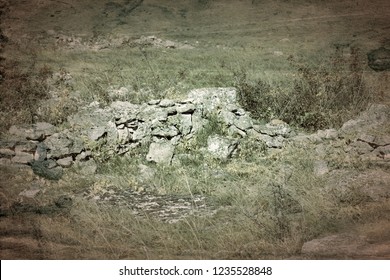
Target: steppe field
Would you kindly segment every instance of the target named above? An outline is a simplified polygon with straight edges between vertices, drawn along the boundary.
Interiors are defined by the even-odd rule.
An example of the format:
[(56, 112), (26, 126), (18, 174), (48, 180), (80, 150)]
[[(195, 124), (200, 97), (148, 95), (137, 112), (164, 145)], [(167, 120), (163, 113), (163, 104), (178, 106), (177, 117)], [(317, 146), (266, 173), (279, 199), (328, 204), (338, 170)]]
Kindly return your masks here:
[[(390, 0), (180, 0), (0, 0), (0, 259), (390, 259)], [(93, 172), (84, 172), (76, 168), (78, 157), (73, 153), (69, 163), (56, 159), (62, 175), (53, 179), (39, 171), (33, 161), (19, 163), (15, 158), (21, 144), (12, 138), (21, 126), (29, 126), (43, 122), (52, 124), (57, 132), (70, 131), (87, 110), (104, 110), (120, 101), (135, 104), (158, 104), (162, 102), (188, 105), (187, 93), (195, 89), (236, 87), (239, 108), (234, 110), (250, 117), (253, 127), (285, 127), (290, 133), (283, 136), (255, 132), (256, 138), (250, 138), (247, 130), (231, 134), (218, 117), (223, 108), (211, 113), (199, 133), (175, 146), (175, 164), (157, 164), (147, 159), (148, 146), (142, 144), (128, 152), (112, 152), (110, 142), (85, 141), (83, 151), (93, 163)], [(223, 160), (207, 156), (210, 137), (217, 134), (240, 143), (235, 153)], [(385, 69), (373, 69), (375, 50), (379, 50)], [(42, 139), (26, 139), (36, 147)], [(283, 143), (270, 144), (279, 136)]]

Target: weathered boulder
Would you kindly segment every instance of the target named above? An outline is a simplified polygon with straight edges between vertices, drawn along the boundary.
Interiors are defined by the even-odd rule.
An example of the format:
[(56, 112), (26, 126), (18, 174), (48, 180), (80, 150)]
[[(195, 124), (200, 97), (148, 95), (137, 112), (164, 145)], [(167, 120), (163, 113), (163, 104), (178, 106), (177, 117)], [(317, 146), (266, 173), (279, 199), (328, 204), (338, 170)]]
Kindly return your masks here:
[(226, 160), (230, 158), (233, 154), (237, 147), (239, 142), (236, 139), (224, 137), (216, 135), (213, 135), (208, 137), (207, 144), (207, 150), (210, 155), (214, 158), (222, 160)]
[(150, 144), (148, 153), (146, 157), (147, 161), (156, 162), (154, 163), (163, 164), (170, 164), (174, 153), (175, 148), (174, 144), (173, 146), (170, 142), (162, 142), (160, 143), (152, 143)]

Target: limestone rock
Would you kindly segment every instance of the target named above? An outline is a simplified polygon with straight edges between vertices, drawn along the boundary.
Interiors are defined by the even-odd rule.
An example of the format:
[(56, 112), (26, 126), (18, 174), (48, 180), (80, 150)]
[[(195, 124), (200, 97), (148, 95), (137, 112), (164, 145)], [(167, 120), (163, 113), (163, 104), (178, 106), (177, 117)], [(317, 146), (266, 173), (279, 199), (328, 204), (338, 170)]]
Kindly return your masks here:
[(211, 156), (217, 159), (224, 160), (226, 160), (230, 158), (236, 149), (238, 145), (238, 141), (235, 139), (224, 137), (222, 137), (217, 135), (213, 135), (208, 137), (207, 144), (207, 150)]
[(20, 151), (19, 150), (11, 160), (12, 163), (27, 164), (33, 161), (34, 159), (34, 158), (33, 154), (25, 152)]
[(59, 159), (56, 161), (59, 166), (64, 167), (66, 168), (71, 166), (73, 163), (73, 158), (71, 157), (67, 157)]
[(74, 164), (76, 172), (82, 175), (92, 175), (96, 173), (97, 169), (97, 165), (95, 160), (91, 158), (85, 161), (76, 161)]
[(175, 146), (168, 142), (163, 142), (161, 143), (152, 143), (149, 147), (149, 151), (146, 157), (147, 161), (156, 162), (154, 163), (163, 164), (170, 164), (174, 153)]
[(197, 89), (193, 90), (188, 93), (187, 98), (193, 100), (194, 105), (202, 104), (206, 115), (216, 111), (217, 108), (225, 108), (229, 104), (235, 104), (237, 101), (237, 93), (235, 88), (203, 88), (201, 89)]

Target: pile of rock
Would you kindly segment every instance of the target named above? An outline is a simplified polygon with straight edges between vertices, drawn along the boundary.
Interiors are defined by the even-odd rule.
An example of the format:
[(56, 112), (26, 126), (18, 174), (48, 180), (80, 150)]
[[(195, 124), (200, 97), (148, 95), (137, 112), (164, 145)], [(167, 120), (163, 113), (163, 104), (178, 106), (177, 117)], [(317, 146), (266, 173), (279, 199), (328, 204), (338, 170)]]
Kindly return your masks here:
[(226, 160), (234, 154), (239, 144), (239, 138), (250, 137), (273, 148), (281, 148), (288, 137), (292, 135), (291, 128), (285, 123), (281, 121), (274, 121), (265, 125), (255, 125), (248, 112), (238, 105), (236, 92), (235, 88), (206, 88), (191, 91), (185, 100), (177, 101), (168, 99), (152, 100), (144, 104), (133, 104), (128, 102), (116, 101), (106, 108), (100, 108), (99, 103), (93, 102), (68, 118), (69, 128), (61, 131), (53, 125), (46, 123), (38, 123), (31, 125), (12, 126), (9, 131), (9, 140), (0, 142), (0, 162), (4, 164), (11, 163), (32, 165), (39, 173), (48, 173), (47, 177), (59, 177), (60, 172), (51, 172), (75, 165), (79, 165), (93, 173), (96, 169), (91, 150), (97, 147), (108, 150), (111, 155), (118, 154), (125, 154), (140, 146), (149, 146), (146, 160), (162, 164), (170, 164), (175, 156), (175, 148), (184, 141), (192, 138), (204, 128), (214, 117), (224, 128), (226, 135), (210, 135), (207, 141), (207, 148), (201, 151), (217, 159)]

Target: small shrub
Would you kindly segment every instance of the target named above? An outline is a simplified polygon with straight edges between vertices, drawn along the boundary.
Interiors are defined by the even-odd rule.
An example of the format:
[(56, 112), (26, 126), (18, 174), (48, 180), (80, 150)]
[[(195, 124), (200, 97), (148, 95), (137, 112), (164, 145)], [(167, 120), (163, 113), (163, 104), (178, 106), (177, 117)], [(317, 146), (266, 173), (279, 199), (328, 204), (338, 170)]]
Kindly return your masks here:
[(359, 50), (351, 48), (351, 58), (345, 58), (338, 50), (330, 61), (330, 66), (321, 65), (318, 67), (314, 67), (297, 63), (293, 58), (289, 58), (290, 63), (296, 69), (298, 78), (292, 81), (292, 89), (283, 91), (279, 88), (273, 88), (267, 83), (261, 80), (253, 81), (249, 81), (244, 73), (234, 73), (236, 86), (238, 90), (239, 101), (245, 109), (249, 111), (256, 118), (269, 120), (272, 118), (277, 118), (282, 119), (288, 123), (300, 126), (308, 130), (314, 130), (332, 127), (339, 127), (344, 122), (365, 108), (369, 102), (371, 97), (363, 78), (363, 74), (362, 65), (359, 59)]

